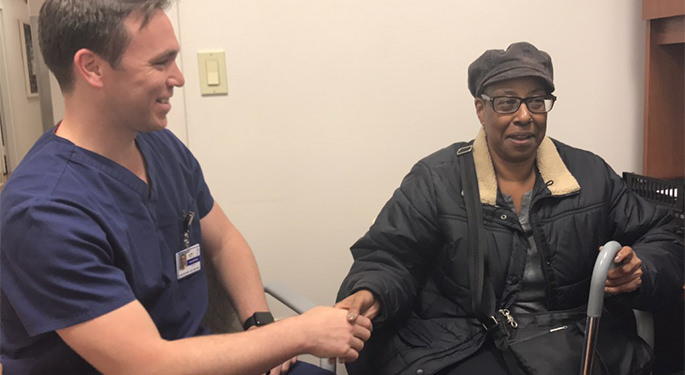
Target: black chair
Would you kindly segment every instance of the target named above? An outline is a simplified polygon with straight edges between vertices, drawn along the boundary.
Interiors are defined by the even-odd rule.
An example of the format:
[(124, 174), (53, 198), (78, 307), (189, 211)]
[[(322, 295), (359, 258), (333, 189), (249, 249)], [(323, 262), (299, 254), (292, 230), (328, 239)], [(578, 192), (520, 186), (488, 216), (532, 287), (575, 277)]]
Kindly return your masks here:
[[(672, 375), (685, 374), (685, 301), (682, 297), (680, 301), (673, 301), (672, 305), (665, 309), (652, 313), (653, 329), (653, 348), (656, 356), (653, 371), (654, 375)], [(624, 172), (623, 178), (628, 188), (636, 194), (668, 210), (673, 217), (676, 232), (682, 236), (685, 232), (685, 178), (666, 180)], [(638, 318), (638, 325), (641, 319), (644, 326), (644, 319)]]

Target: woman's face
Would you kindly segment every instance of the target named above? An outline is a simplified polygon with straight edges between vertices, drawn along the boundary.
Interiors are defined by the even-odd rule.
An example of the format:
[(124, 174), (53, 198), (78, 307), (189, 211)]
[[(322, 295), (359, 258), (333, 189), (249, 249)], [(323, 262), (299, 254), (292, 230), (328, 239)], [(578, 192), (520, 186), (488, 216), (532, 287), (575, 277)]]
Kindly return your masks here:
[[(537, 114), (530, 112), (526, 104), (522, 103), (516, 112), (508, 114), (502, 114), (494, 111), (492, 102), (481, 98), (475, 98), (475, 105), (477, 114), (484, 129), (490, 153), (493, 160), (498, 166), (514, 163), (530, 162), (535, 160), (536, 152), (546, 133), (546, 127), (547, 113)], [(526, 98), (534, 96), (542, 96), (547, 95), (544, 84), (536, 77), (524, 77), (494, 83), (484, 88), (483, 93), (489, 97), (501, 97), (499, 96)]]

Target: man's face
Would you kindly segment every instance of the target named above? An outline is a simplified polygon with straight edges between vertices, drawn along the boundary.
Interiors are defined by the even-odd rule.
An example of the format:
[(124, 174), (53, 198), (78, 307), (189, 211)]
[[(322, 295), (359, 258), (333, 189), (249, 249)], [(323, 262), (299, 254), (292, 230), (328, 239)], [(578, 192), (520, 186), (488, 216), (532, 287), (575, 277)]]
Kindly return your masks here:
[[(536, 152), (546, 133), (546, 127), (547, 113), (535, 114), (530, 112), (524, 102), (515, 113), (503, 114), (495, 112), (491, 102), (478, 98), (475, 101), (477, 114), (484, 128), (490, 153), (494, 161), (501, 161), (507, 163), (519, 163), (534, 160), (536, 156)], [(498, 82), (489, 85), (483, 90), (484, 94), (490, 97), (503, 96), (510, 96), (523, 98), (546, 95), (545, 86), (535, 77), (525, 77)]]
[(146, 26), (141, 29), (142, 18), (135, 14), (130, 15), (124, 22), (130, 41), (118, 65), (110, 69), (106, 84), (108, 105), (120, 126), (128, 127), (133, 131), (153, 131), (163, 129), (167, 124), (166, 114), (172, 109), (168, 101), (173, 94), (173, 88), (184, 85), (184, 78), (177, 65), (175, 59), (179, 51), (179, 45), (168, 17), (161, 10), (152, 14)]

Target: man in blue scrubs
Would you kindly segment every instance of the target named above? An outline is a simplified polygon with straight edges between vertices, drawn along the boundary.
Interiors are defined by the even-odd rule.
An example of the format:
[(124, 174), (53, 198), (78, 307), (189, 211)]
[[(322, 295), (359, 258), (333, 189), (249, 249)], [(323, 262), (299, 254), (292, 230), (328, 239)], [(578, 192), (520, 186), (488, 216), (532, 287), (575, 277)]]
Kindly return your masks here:
[[(242, 374), (285, 373), (296, 355), (306, 353), (348, 361), (354, 360), (370, 335), (371, 322), (363, 317), (348, 323), (345, 311), (321, 306), (302, 315), (254, 328), (270, 318), (257, 266), (249, 246), (212, 197), (195, 157), (166, 127), (173, 88), (183, 86), (184, 79), (175, 62), (180, 47), (164, 9), (169, 0), (48, 0), (42, 7), (39, 20), (40, 46), (47, 64), (57, 78), (65, 99), (65, 118), (36, 142), (9, 180), (0, 197), (1, 316), (1, 359), (5, 374), (89, 374), (93, 373), (150, 374), (238, 373)], [(212, 335), (200, 325), (207, 306), (207, 288), (204, 265), (212, 261), (248, 330), (238, 334)]]

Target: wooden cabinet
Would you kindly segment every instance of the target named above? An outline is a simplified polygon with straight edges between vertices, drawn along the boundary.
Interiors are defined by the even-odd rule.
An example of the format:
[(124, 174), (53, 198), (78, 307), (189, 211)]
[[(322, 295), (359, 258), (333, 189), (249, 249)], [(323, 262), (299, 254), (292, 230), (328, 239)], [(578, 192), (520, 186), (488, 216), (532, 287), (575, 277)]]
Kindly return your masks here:
[(652, 177), (667, 179), (683, 178), (685, 174), (685, 28), (685, 0), (643, 0), (643, 18), (646, 22), (645, 108), (644, 125), (643, 174)]

